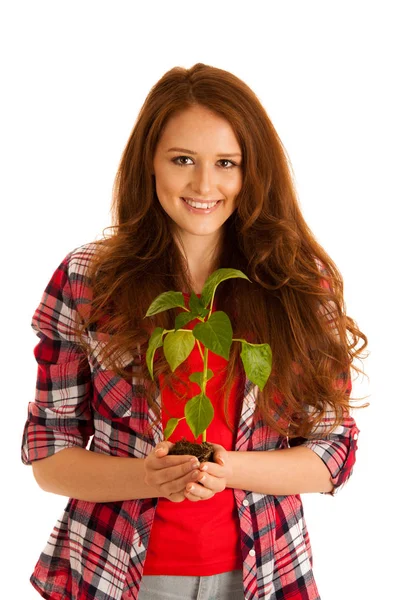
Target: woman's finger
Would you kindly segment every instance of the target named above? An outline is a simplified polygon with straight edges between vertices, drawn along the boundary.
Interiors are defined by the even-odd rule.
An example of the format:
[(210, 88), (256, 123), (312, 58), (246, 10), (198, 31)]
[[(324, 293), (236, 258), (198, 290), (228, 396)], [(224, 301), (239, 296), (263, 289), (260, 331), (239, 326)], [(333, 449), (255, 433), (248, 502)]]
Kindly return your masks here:
[(172, 494), (169, 496), (168, 497), (169, 500), (175, 503), (178, 503), (184, 501), (186, 497), (185, 496), (183, 492), (179, 492), (181, 493)]
[(200, 465), (200, 469), (205, 475), (206, 473), (215, 477), (223, 477), (227, 474), (223, 466), (216, 463), (209, 462), (205, 462)]
[(159, 457), (154, 454), (148, 458), (151, 462), (151, 467), (155, 470), (163, 470), (169, 468), (176, 467), (180, 465), (189, 465), (193, 462), (195, 464), (199, 466), (199, 462), (195, 457), (188, 455), (168, 455)]
[(158, 486), (161, 490), (164, 495), (168, 496), (172, 493), (182, 492), (185, 488), (187, 486), (197, 481), (200, 476), (200, 473), (197, 469), (193, 471), (185, 474), (184, 476), (177, 479), (168, 479), (162, 482), (158, 483)]
[(220, 464), (218, 465), (224, 466), (226, 463), (227, 456), (227, 452), (225, 448), (221, 445), (220, 444), (212, 443), (214, 449), (213, 456), (213, 457), (215, 464)]
[(154, 469), (151, 463), (147, 473), (147, 482), (151, 485), (159, 486), (170, 483), (175, 482), (175, 485), (182, 485), (182, 489), (189, 481), (196, 480), (200, 474), (198, 469), (199, 463), (194, 459), (169, 467)]
[(216, 477), (209, 473), (205, 473), (202, 471), (200, 471), (201, 475), (197, 480), (197, 483), (202, 485), (202, 486), (215, 493), (220, 492), (224, 490), (226, 486), (226, 481), (224, 477)]
[(170, 449), (174, 444), (171, 442), (164, 440), (156, 445), (154, 452), (157, 457), (164, 456), (168, 453)]
[(215, 494), (213, 491), (195, 483), (190, 483), (192, 484), (187, 485), (184, 492), (186, 498), (191, 501), (195, 502), (212, 498)]

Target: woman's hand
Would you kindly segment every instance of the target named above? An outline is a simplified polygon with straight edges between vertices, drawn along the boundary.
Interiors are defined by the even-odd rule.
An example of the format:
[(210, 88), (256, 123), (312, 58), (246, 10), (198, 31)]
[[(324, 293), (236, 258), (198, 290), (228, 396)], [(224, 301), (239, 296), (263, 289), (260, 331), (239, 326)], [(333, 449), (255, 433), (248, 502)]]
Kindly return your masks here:
[(223, 491), (226, 487), (227, 481), (232, 475), (232, 466), (229, 459), (229, 455), (223, 446), (216, 444), (212, 444), (214, 448), (213, 458), (215, 462), (208, 462), (202, 463), (200, 468), (201, 476), (194, 481), (188, 483), (184, 493), (185, 497), (191, 501), (195, 502), (212, 498), (217, 493)]
[(151, 486), (159, 491), (160, 497), (164, 497), (174, 502), (182, 502), (185, 498), (185, 487), (191, 482), (197, 481), (202, 475), (199, 470), (200, 463), (195, 457), (188, 455), (168, 455), (169, 450), (174, 444), (167, 441), (162, 441), (155, 448), (144, 460), (145, 476), (144, 480), (146, 484)]

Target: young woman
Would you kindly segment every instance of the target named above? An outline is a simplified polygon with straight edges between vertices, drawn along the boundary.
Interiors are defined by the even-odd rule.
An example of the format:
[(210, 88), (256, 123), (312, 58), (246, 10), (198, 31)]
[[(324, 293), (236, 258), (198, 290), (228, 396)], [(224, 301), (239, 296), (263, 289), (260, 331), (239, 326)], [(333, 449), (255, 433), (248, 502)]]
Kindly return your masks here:
[[(344, 311), (343, 282), (339, 270), (308, 228), (299, 208), (284, 148), (262, 105), (248, 86), (229, 72), (198, 63), (190, 69), (172, 68), (151, 90), (141, 110), (122, 157), (114, 188), (114, 225), (109, 236), (71, 251), (53, 274), (32, 320), (40, 340), (35, 349), (38, 371), (36, 400), (30, 403), (22, 442), (22, 462), (31, 466), (41, 489), (70, 498), (37, 562), (30, 583), (47, 599), (149, 600), (164, 599), (318, 599), (319, 595), (312, 567), (313, 559), (300, 493), (313, 492), (334, 495), (350, 477), (355, 460), (358, 430), (350, 411), (352, 361), (367, 346), (367, 338)], [(188, 375), (202, 365), (198, 347), (172, 374), (161, 349), (155, 352), (153, 382), (144, 359), (153, 327), (173, 330), (178, 308), (144, 318), (150, 304), (162, 291), (181, 291), (187, 302), (192, 291), (199, 296), (206, 280), (215, 269), (224, 267), (240, 268), (250, 279), (227, 279), (216, 288), (215, 305), (230, 316), (235, 338), (271, 345), (274, 367), (263, 391), (247, 380), (240, 358), (241, 345), (233, 341), (229, 361), (210, 352), (208, 365), (214, 374), (206, 389), (216, 411), (206, 437), (214, 446), (214, 461), (200, 465), (195, 457), (170, 455), (170, 450), (181, 437), (194, 438), (184, 419), (166, 441), (162, 431), (169, 416), (182, 417), (185, 401), (197, 392)]]

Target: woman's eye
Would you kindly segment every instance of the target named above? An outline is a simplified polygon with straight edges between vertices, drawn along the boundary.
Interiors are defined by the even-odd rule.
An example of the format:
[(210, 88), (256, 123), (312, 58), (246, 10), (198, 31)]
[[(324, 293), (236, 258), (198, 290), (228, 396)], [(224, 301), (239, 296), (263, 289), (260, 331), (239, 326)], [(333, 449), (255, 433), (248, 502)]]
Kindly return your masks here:
[[(179, 156), (171, 160), (173, 162), (179, 166), (185, 166), (189, 163), (184, 163), (178, 162), (184, 159), (192, 160), (190, 157), (186, 156)], [(222, 159), (218, 162), (223, 163), (230, 163), (231, 166), (227, 166), (221, 167), (225, 170), (226, 170), (230, 169), (237, 165), (234, 162), (227, 159)]]
[(232, 165), (229, 167), (225, 167), (228, 169), (233, 167), (237, 164), (227, 159), (221, 159), (220, 163), (221, 162), (229, 163)]
[(184, 156), (180, 156), (175, 158), (174, 158), (172, 162), (173, 162), (179, 166), (185, 166), (186, 163), (184, 164), (176, 161), (180, 161), (182, 159), (187, 159), (191, 160), (190, 157)]

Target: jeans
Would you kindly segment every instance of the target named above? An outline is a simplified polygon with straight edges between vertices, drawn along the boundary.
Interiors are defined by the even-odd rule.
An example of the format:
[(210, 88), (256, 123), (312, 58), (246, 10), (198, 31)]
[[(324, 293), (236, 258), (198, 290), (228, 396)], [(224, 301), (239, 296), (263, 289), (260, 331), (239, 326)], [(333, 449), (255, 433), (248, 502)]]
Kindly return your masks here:
[(158, 576), (151, 575), (143, 576), (141, 582), (138, 600), (244, 600), (243, 583), (241, 570), (236, 570), (211, 576), (166, 576), (162, 575)]

